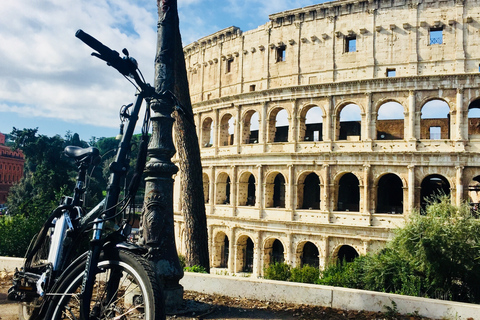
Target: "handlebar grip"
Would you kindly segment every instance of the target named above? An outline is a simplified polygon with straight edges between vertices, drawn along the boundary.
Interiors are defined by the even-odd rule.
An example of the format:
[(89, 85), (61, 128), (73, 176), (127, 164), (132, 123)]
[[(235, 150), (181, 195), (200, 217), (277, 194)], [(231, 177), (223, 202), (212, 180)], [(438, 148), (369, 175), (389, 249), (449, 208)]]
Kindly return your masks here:
[(99, 53), (106, 58), (108, 58), (113, 55), (119, 56), (118, 53), (112, 50), (90, 35), (84, 32), (84, 31), (80, 29), (76, 32), (75, 36), (78, 38), (90, 47)]

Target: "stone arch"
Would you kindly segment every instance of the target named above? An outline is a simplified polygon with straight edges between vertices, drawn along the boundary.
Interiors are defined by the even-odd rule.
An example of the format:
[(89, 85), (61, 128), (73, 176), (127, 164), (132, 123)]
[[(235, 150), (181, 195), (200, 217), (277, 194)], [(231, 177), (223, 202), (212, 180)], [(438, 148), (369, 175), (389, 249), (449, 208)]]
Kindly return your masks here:
[(477, 98), (471, 102), (468, 107), (468, 137), (471, 139), (480, 139), (480, 98)]
[(268, 209), (270, 207), (277, 208), (285, 208), (286, 198), (286, 180), (283, 174), (279, 172), (273, 172), (268, 175), (266, 179), (265, 192), (265, 198), (266, 202), (265, 205)]
[(423, 104), (421, 108), (420, 131), (420, 139), (436, 140), (441, 139), (450, 139), (450, 122), (451, 108), (446, 100), (438, 98), (430, 98)]
[(212, 267), (217, 268), (228, 268), (229, 250), (229, 240), (227, 235), (222, 231), (220, 231), (215, 234), (213, 241), (212, 256)]
[(437, 174), (432, 174), (427, 176), (422, 180), (420, 193), (421, 209), (424, 210), (426, 206), (428, 200), (437, 195), (441, 194), (450, 195), (450, 183), (447, 178), (441, 175)]
[(358, 104), (351, 102), (348, 103), (344, 103), (339, 107), (337, 109), (335, 114), (336, 116), (336, 140), (361, 141), (362, 113), (362, 108)]
[(270, 264), (278, 262), (279, 263), (283, 263), (285, 260), (285, 247), (282, 242), (282, 241), (276, 238), (273, 237), (268, 239), (264, 242), (264, 261), (265, 267), (268, 267)]
[(230, 203), (231, 189), (231, 183), (229, 175), (225, 172), (222, 172), (217, 175), (216, 184), (216, 204), (228, 204)]
[(354, 247), (349, 245), (343, 244), (336, 248), (333, 255), (334, 260), (338, 263), (342, 263), (346, 262), (347, 263), (351, 262), (360, 255), (359, 254), (358, 252)]
[(402, 214), (403, 212), (404, 185), (402, 179), (397, 175), (392, 173), (388, 173), (383, 175), (378, 179), (377, 186), (377, 196), (376, 213), (393, 213)]
[(204, 199), (205, 203), (209, 203), (210, 200), (209, 195), (209, 190), (210, 180), (208, 174), (204, 172), (202, 175), (203, 179), (203, 185)]
[(267, 130), (268, 130), (267, 135), (267, 142), (271, 143), (276, 142), (288, 142), (289, 124), (289, 115), (287, 110), (278, 106), (277, 108), (272, 109), (268, 117)]
[(298, 209), (320, 209), (320, 198), (321, 184), (319, 176), (314, 172), (305, 172), (301, 174), (298, 180), (297, 189)]
[(243, 117), (242, 143), (247, 144), (253, 144), (258, 143), (259, 139), (260, 116), (256, 110), (253, 109), (246, 111)]
[(317, 105), (307, 105), (302, 108), (299, 117), (299, 122), (298, 127), (299, 133), (299, 141), (323, 141), (323, 117), (325, 116), (325, 112), (323, 108)]
[(320, 264), (320, 256), (318, 247), (312, 242), (308, 241), (304, 241), (297, 246), (296, 254), (297, 256), (297, 265), (301, 267), (305, 265), (308, 265), (319, 268)]
[(227, 113), (222, 116), (220, 123), (219, 142), (219, 146), (226, 146), (233, 145), (234, 143), (235, 122), (235, 118), (229, 113)]
[(203, 120), (202, 124), (201, 143), (201, 147), (209, 147), (213, 146), (213, 129), (214, 127), (212, 118), (208, 117), (207, 117)]
[(254, 243), (250, 237), (246, 235), (241, 235), (238, 239), (236, 243), (237, 248), (236, 250), (237, 254), (236, 259), (236, 272), (245, 272), (250, 273), (253, 271), (254, 259)]
[(388, 100), (382, 102), (379, 106), (377, 110), (376, 133), (376, 139), (381, 140), (400, 140), (404, 139), (405, 132), (405, 118), (404, 114), (405, 110), (404, 106), (400, 103), (394, 100)]
[(241, 173), (239, 180), (238, 193), (238, 206), (255, 206), (256, 202), (256, 180), (254, 174), (248, 171)]
[(468, 189), (468, 200), (473, 210), (478, 211), (480, 210), (480, 175), (476, 175), (478, 176), (473, 177), (469, 184)]
[(350, 172), (347, 172), (338, 177), (337, 192), (336, 211), (353, 211), (358, 212), (360, 207), (360, 182), (356, 175)]

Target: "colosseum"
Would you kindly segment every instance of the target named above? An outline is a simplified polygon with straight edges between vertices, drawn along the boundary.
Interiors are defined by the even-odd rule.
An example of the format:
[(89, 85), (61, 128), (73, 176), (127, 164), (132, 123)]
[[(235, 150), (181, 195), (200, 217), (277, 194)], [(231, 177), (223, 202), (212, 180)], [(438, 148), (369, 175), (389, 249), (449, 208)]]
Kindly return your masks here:
[[(201, 152), (212, 271), (223, 274), (246, 274), (261, 278), (265, 265), (281, 260), (295, 266), (309, 264), (323, 268), (327, 263), (340, 259), (350, 260), (359, 255), (381, 249), (410, 213), (425, 206), (425, 199), (438, 192), (449, 194), (453, 203), (469, 202), (475, 207), (479, 201), (480, 175), (480, 0), (339, 0), (269, 15), (269, 22), (245, 33), (236, 27), (226, 28), (183, 47)], [(176, 198), (174, 205), (178, 252), (184, 252), (181, 202)], [(175, 180), (175, 195), (179, 195), (179, 179)]]

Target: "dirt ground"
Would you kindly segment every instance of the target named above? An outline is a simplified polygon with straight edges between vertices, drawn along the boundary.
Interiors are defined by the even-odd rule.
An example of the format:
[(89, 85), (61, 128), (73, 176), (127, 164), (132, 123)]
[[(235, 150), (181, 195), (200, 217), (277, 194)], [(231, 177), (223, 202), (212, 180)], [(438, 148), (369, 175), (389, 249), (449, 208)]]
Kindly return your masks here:
[[(349, 311), (329, 308), (260, 301), (246, 299), (232, 298), (224, 296), (203, 294), (195, 292), (187, 291), (184, 294), (184, 304), (181, 310), (178, 310), (173, 314), (168, 315), (167, 319), (172, 320), (209, 319), (235, 319), (239, 320), (248, 319), (268, 319), (272, 320), (276, 319), (280, 320), (295, 319), (318, 319), (333, 320), (348, 319), (371, 320), (395, 319), (402, 320), (415, 320), (419, 319), (428, 320), (432, 320), (413, 315), (402, 315), (395, 314), (394, 310), (387, 310), (383, 313)], [(0, 272), (0, 320), (18, 320), (18, 307), (15, 302), (7, 301), (7, 291), (11, 284), (12, 273)]]

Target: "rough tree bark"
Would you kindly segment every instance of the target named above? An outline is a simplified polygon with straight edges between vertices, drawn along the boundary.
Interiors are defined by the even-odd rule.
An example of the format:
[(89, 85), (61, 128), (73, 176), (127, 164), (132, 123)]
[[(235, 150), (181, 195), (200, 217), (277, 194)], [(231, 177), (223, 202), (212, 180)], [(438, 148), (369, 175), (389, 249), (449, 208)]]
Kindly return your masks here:
[(180, 32), (179, 28), (176, 28), (174, 54), (174, 94), (181, 107), (174, 112), (173, 116), (175, 120), (174, 127), (174, 133), (175, 141), (179, 158), (181, 189), (180, 199), (185, 223), (186, 258), (188, 266), (198, 265), (203, 267), (209, 272), (208, 234), (204, 198), (202, 168), (199, 145), (193, 115), (192, 107), (189, 90), (187, 74)]

